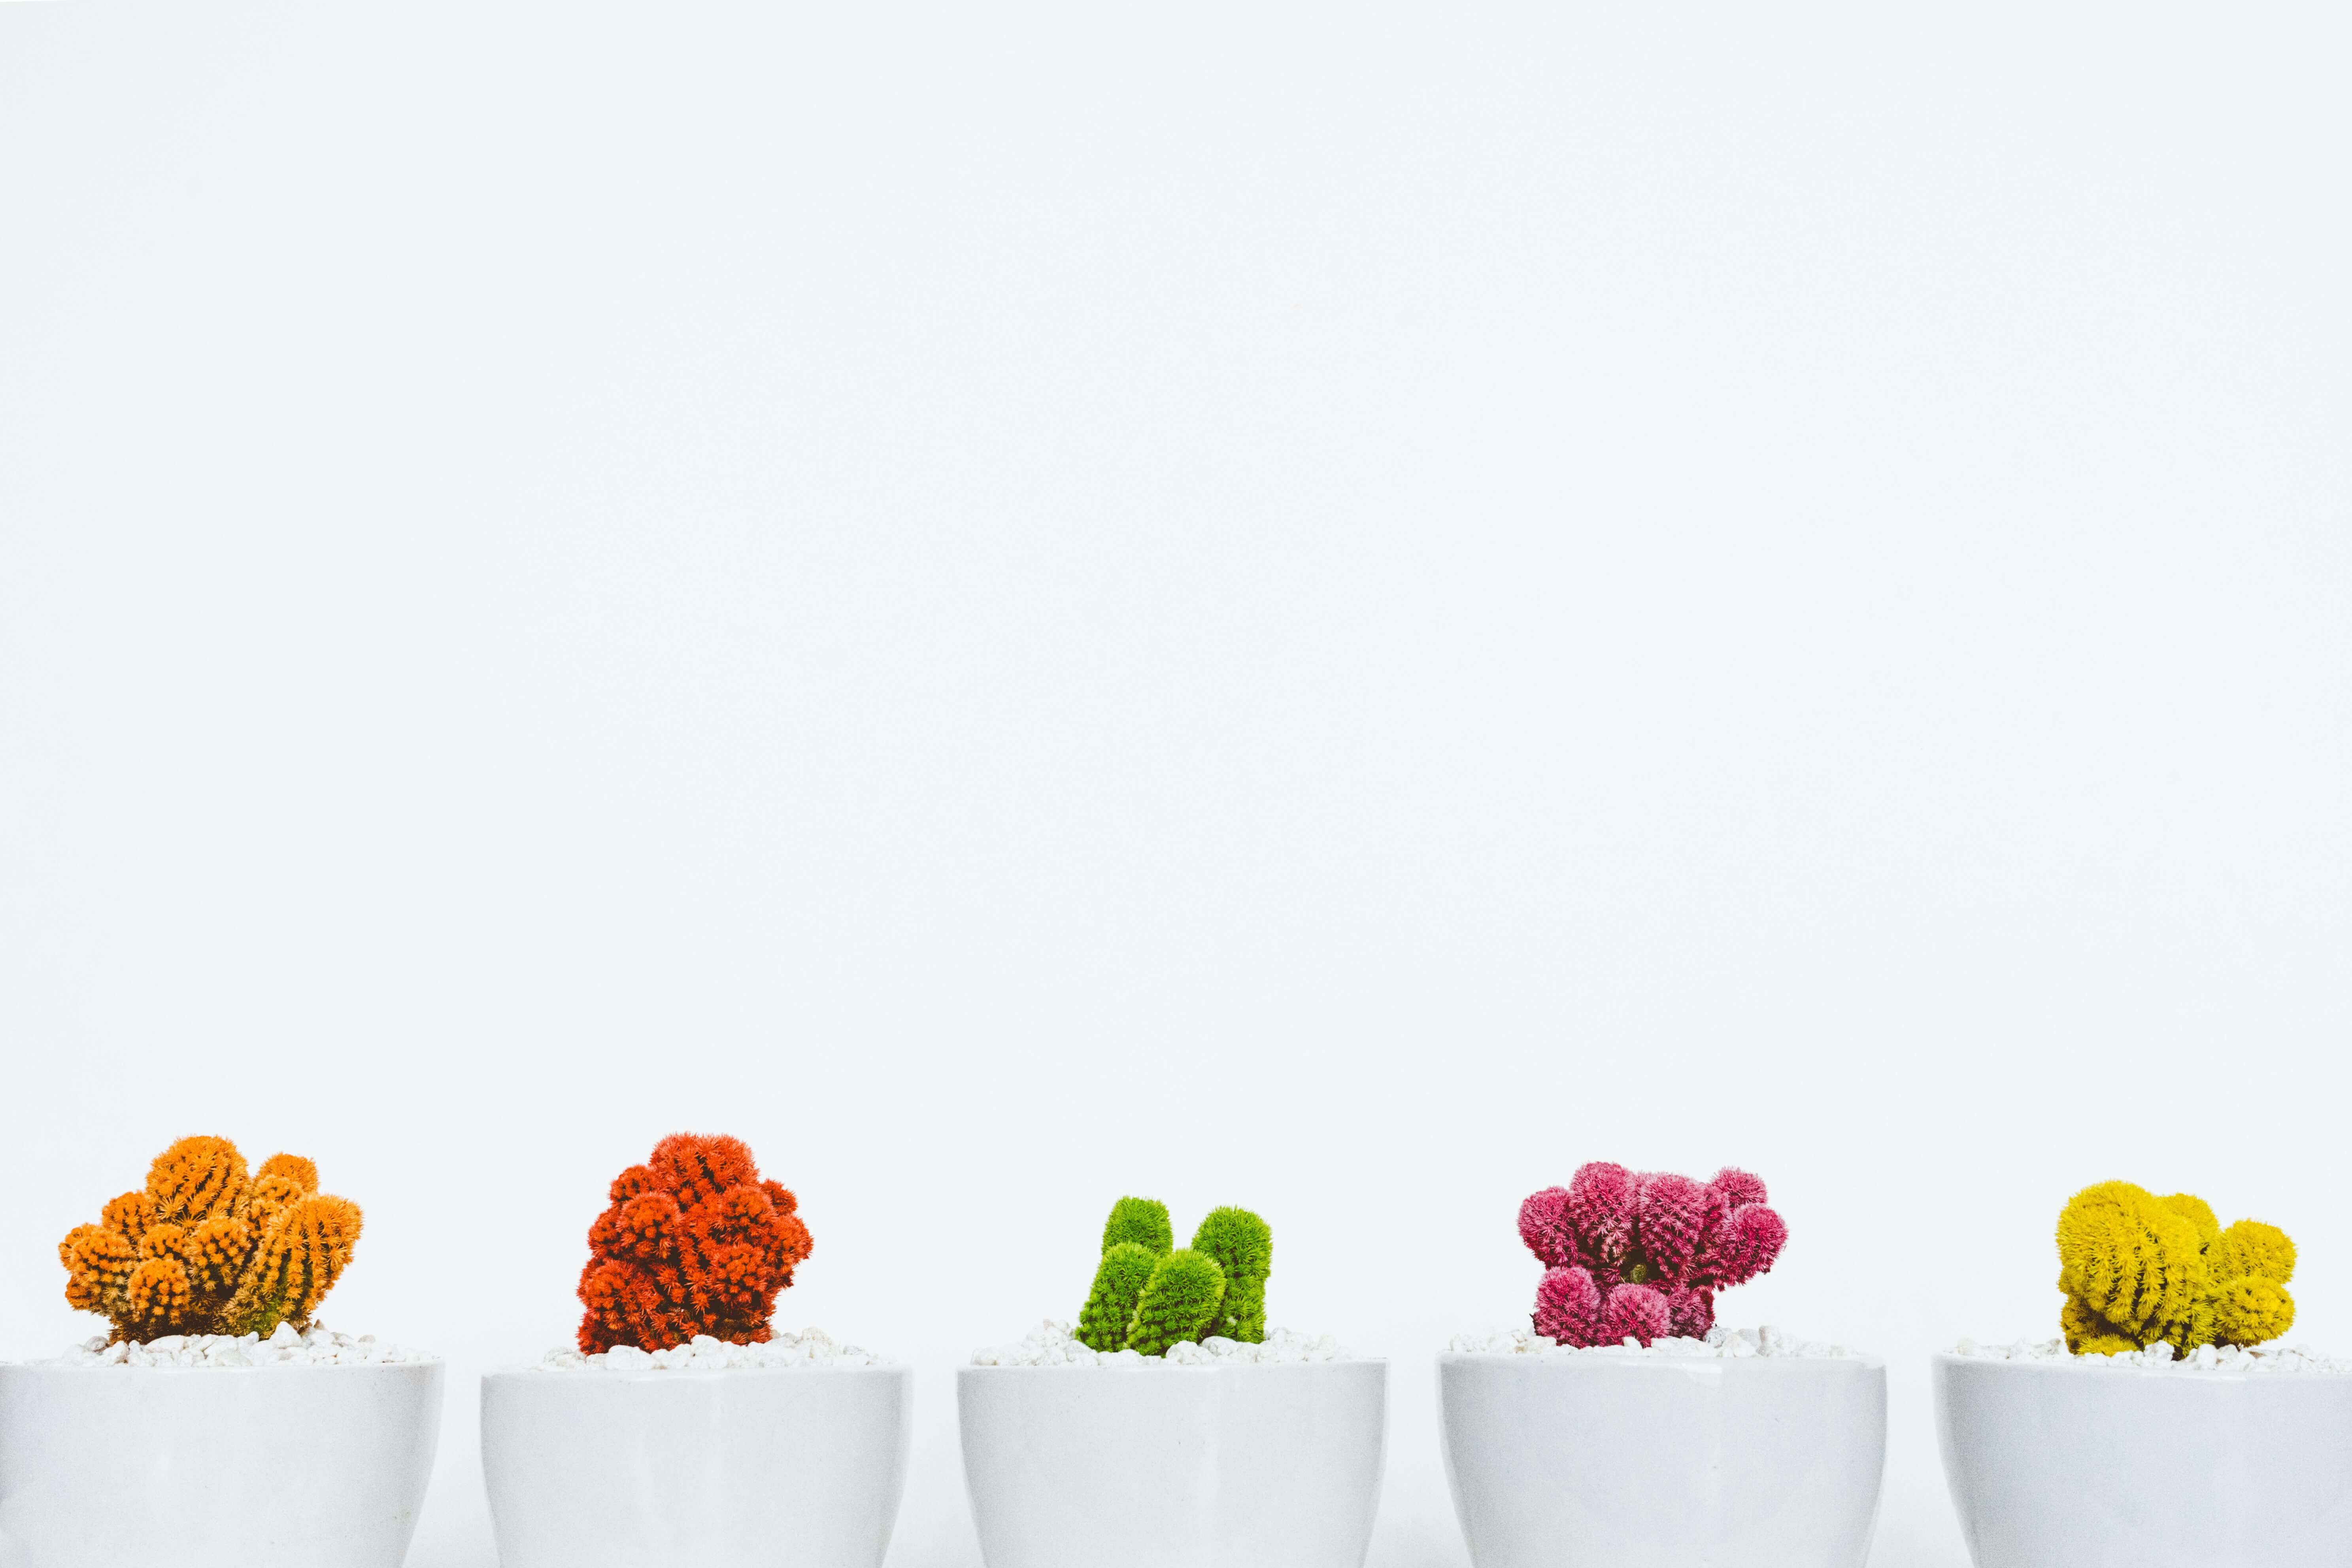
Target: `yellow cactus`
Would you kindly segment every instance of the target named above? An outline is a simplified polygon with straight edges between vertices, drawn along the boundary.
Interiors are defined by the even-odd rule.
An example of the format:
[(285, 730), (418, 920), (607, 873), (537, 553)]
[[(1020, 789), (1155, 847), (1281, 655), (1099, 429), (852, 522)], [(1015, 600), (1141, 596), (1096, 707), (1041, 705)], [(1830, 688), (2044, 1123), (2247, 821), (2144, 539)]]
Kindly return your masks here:
[(2209, 1204), (2193, 1194), (2175, 1193), (2161, 1200), (2165, 1205), (2191, 1221), (2198, 1230), (2201, 1247), (2209, 1248), (2221, 1234), (2221, 1227), (2216, 1215)]
[(2283, 1287), (2292, 1274), (2295, 1251), (2283, 1231), (2259, 1222), (2242, 1220), (2223, 1230), (2208, 1204), (2189, 1194), (2161, 1197), (2126, 1182), (2105, 1182), (2086, 1188), (2067, 1203), (2055, 1234), (2060, 1259), (2061, 1326), (2070, 1350), (2078, 1354), (2113, 1354), (2165, 1342), (2181, 1355), (2208, 1344), (2250, 1345), (2275, 1340), (2292, 1325), (2294, 1307)]
[(275, 1154), (249, 1177), (241, 1153), (226, 1140), (200, 1136), (177, 1142), (152, 1163), (145, 1192), (125, 1193), (105, 1205), (100, 1224), (77, 1226), (59, 1245), (69, 1305), (109, 1317), (114, 1340), (146, 1340), (168, 1333), (268, 1333), (282, 1321), (304, 1328), (349, 1261), (362, 1226), (361, 1210), (348, 1200), (319, 1193), (317, 1166), (300, 1155)]
[(2269, 1279), (2244, 1277), (2226, 1281), (2218, 1289), (2213, 1317), (2215, 1343), (2258, 1344), (2280, 1338), (2292, 1325), (2294, 1314), (2294, 1302), (2281, 1285)]
[(2219, 1234), (2219, 1277), (2225, 1279), (2252, 1276), (2284, 1282), (2291, 1278), (2295, 1265), (2296, 1252), (2293, 1242), (2280, 1228), (2253, 1220), (2240, 1220)]

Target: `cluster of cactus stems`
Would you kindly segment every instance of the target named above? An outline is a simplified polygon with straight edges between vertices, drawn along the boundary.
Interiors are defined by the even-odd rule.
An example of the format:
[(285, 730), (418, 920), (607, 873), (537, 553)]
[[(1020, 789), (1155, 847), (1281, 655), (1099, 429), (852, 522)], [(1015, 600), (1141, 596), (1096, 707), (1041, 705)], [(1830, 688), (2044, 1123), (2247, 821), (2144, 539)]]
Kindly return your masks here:
[(1746, 1172), (1726, 1168), (1706, 1184), (1669, 1173), (1639, 1173), (1598, 1161), (1580, 1167), (1566, 1188), (1553, 1187), (1530, 1194), (1517, 1217), (1522, 1240), (1547, 1267), (1532, 1313), (1535, 1331), (1560, 1343), (1582, 1347), (1618, 1343), (1630, 1337), (1646, 1346), (1660, 1336), (1702, 1337), (1713, 1327), (1715, 1293), (1769, 1270), (1787, 1238), (1786, 1224), (1769, 1207), (1763, 1182)]
[(252, 1173), (229, 1140), (199, 1136), (180, 1140), (152, 1161), (144, 1189), (123, 1194), (104, 1205), (100, 1223), (77, 1226), (58, 1246), (70, 1306), (107, 1316), (112, 1342), (146, 1341), (173, 1334), (269, 1334), (283, 1321), (303, 1329), (348, 1264), (362, 1227), (362, 1210), (347, 1199), (320, 1193), (317, 1167), (308, 1158), (278, 1152)]
[[(302, 1156), (277, 1153), (252, 1173), (229, 1140), (198, 1135), (176, 1142), (152, 1163), (144, 1189), (122, 1194), (58, 1244), (71, 1306), (107, 1316), (114, 1342), (175, 1334), (271, 1332), (281, 1321), (303, 1329), (349, 1262), (362, 1223), (357, 1205), (318, 1190), (317, 1166)], [(767, 1342), (773, 1304), (814, 1245), (791, 1191), (760, 1175), (749, 1147), (732, 1137), (673, 1134), (612, 1183), (609, 1205), (593, 1223), (578, 1294), (585, 1309), (577, 1341), (591, 1354), (625, 1344), (656, 1352), (706, 1334), (739, 1344)], [(1707, 1182), (1595, 1162), (1523, 1202), (1517, 1221), (1523, 1242), (1546, 1266), (1532, 1317), (1536, 1332), (1577, 1347), (1707, 1333), (1716, 1293), (1769, 1270), (1788, 1237), (1759, 1178), (1728, 1167)], [(2063, 1206), (2057, 1226), (2063, 1332), (2075, 1354), (2112, 1354), (2165, 1342), (2182, 1355), (2206, 1345), (2256, 1345), (2278, 1339), (2293, 1323), (2294, 1242), (2278, 1227), (2244, 1218), (2224, 1228), (2203, 1200), (2115, 1181), (2086, 1187)], [(1100, 1261), (1076, 1333), (1092, 1350), (1160, 1355), (1187, 1340), (1263, 1341), (1272, 1243), (1266, 1222), (1245, 1208), (1214, 1208), (1180, 1249), (1164, 1204), (1133, 1196), (1119, 1198), (1104, 1226)]]
[(749, 1147), (733, 1137), (677, 1134), (660, 1140), (646, 1163), (624, 1170), (609, 1187), (610, 1203), (588, 1233), (591, 1254), (577, 1289), (585, 1311), (577, 1337), (581, 1350), (594, 1354), (626, 1344), (651, 1352), (673, 1348), (703, 1334), (740, 1345), (768, 1342), (773, 1304), (814, 1245), (792, 1191), (761, 1177)]
[(1201, 1222), (1189, 1248), (1176, 1248), (1168, 1208), (1157, 1201), (1129, 1196), (1118, 1200), (1104, 1227), (1100, 1263), (1076, 1329), (1076, 1339), (1097, 1352), (1133, 1351), (1158, 1357), (1178, 1343), (1219, 1336), (1241, 1342), (1262, 1342), (1265, 1334), (1265, 1292), (1271, 1268), (1271, 1230), (1264, 1220), (1245, 1208), (1215, 1208)]
[(2109, 1181), (2085, 1188), (2063, 1205), (2057, 1226), (2062, 1329), (2070, 1351), (2077, 1354), (2114, 1354), (2165, 1342), (2182, 1355), (2207, 1345), (2249, 1346), (2274, 1341), (2292, 1327), (2294, 1302), (2284, 1288), (2295, 1268), (2295, 1246), (2279, 1227), (2243, 1218), (2223, 1229), (2208, 1203), (2188, 1193), (2161, 1197), (2130, 1183)]

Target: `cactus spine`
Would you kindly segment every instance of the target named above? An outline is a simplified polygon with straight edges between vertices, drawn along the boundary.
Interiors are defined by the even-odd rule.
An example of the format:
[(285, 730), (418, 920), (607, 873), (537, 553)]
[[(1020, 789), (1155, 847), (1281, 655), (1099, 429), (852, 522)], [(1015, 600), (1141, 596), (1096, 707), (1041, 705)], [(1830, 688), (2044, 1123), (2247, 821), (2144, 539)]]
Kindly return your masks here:
[(2295, 1247), (2282, 1230), (2261, 1222), (2242, 1219), (2222, 1229), (2209, 1204), (2188, 1193), (2161, 1197), (2127, 1182), (2095, 1183), (2072, 1197), (2062, 1211), (2055, 1234), (2060, 1262), (2061, 1326), (2070, 1351), (2077, 1354), (2114, 1354), (2166, 1342), (2180, 1355), (2210, 1344), (2245, 1346), (2275, 1341), (2294, 1323), (2294, 1302), (2284, 1288), (2295, 1268)]
[(174, 1333), (269, 1334), (281, 1321), (303, 1329), (349, 1263), (362, 1227), (362, 1210), (349, 1200), (319, 1192), (316, 1164), (299, 1156), (278, 1153), (251, 1174), (233, 1142), (201, 1135), (175, 1142), (152, 1163), (145, 1189), (121, 1194), (105, 1205), (99, 1223), (77, 1227), (58, 1246), (68, 1276), (66, 1295), (70, 1306), (107, 1316), (114, 1341), (151, 1339)]
[(1264, 1220), (1247, 1209), (1217, 1208), (1202, 1222), (1190, 1248), (1176, 1249), (1167, 1207), (1155, 1200), (1123, 1196), (1114, 1206), (1103, 1230), (1103, 1252), (1075, 1335), (1082, 1343), (1105, 1354), (1125, 1349), (1160, 1357), (1176, 1344), (1218, 1336), (1256, 1343), (1265, 1338), (1265, 1288), (1271, 1266), (1271, 1232)]

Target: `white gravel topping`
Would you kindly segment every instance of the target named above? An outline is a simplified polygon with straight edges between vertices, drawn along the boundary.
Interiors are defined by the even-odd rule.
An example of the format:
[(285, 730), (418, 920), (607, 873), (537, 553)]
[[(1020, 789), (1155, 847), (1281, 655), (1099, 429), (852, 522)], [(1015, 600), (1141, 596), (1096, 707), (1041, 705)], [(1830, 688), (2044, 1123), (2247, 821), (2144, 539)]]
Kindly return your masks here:
[(1553, 1357), (1583, 1356), (1648, 1359), (1678, 1358), (1741, 1359), (1754, 1357), (1798, 1359), (1862, 1359), (1858, 1353), (1838, 1345), (1792, 1340), (1774, 1327), (1732, 1330), (1717, 1324), (1705, 1338), (1660, 1337), (1646, 1348), (1630, 1335), (1620, 1344), (1589, 1347), (1566, 1346), (1526, 1329), (1455, 1336), (1447, 1346), (1454, 1353), (1539, 1355)]
[(121, 1342), (110, 1344), (104, 1336), (96, 1337), (58, 1357), (37, 1364), (106, 1367), (198, 1368), (238, 1368), (285, 1365), (362, 1365), (417, 1363), (438, 1359), (423, 1352), (379, 1342), (373, 1335), (346, 1336), (315, 1322), (301, 1333), (282, 1321), (266, 1340), (257, 1334), (165, 1336), (145, 1342)]
[(746, 1345), (728, 1342), (708, 1335), (697, 1335), (687, 1344), (652, 1353), (625, 1344), (591, 1356), (572, 1347), (551, 1350), (530, 1371), (614, 1373), (656, 1371), (777, 1370), (797, 1368), (846, 1368), (893, 1364), (886, 1357), (853, 1345), (841, 1345), (821, 1328), (810, 1327), (798, 1333), (776, 1333), (769, 1342)]
[(1286, 1364), (1354, 1359), (1328, 1333), (1313, 1339), (1284, 1329), (1271, 1329), (1263, 1343), (1244, 1342), (1213, 1335), (1202, 1342), (1179, 1342), (1162, 1357), (1149, 1357), (1129, 1349), (1103, 1354), (1076, 1342), (1067, 1322), (1048, 1319), (1019, 1344), (980, 1349), (972, 1357), (973, 1366), (1213, 1366), (1241, 1364)]
[(2063, 1338), (2039, 1342), (2021, 1340), (2007, 1345), (1982, 1345), (1964, 1337), (1948, 1353), (1972, 1359), (2070, 1364), (2090, 1367), (2133, 1367), (2185, 1372), (2352, 1374), (2352, 1359), (2339, 1358), (2308, 1347), (2273, 1343), (2251, 1348), (2202, 1346), (2184, 1358), (2177, 1358), (2172, 1346), (2162, 1341), (2144, 1350), (2107, 1355), (2069, 1353)]

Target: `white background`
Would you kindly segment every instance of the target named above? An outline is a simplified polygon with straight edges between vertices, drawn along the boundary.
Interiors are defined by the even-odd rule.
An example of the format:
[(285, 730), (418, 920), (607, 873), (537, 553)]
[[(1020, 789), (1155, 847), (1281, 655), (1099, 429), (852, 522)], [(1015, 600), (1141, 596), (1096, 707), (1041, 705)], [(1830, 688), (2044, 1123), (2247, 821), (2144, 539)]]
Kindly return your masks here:
[(1949, 1341), (2054, 1332), (2051, 1222), (2076, 1186), (2119, 1174), (2283, 1224), (2303, 1244), (2298, 1336), (2352, 1349), (2345, 1106), (2352, 919), (2352, 10), (2132, 2), (2115, 5), (1001, 8), (0, 6), (0, 1355), (45, 1355), (93, 1326), (64, 1309), (53, 1243), (188, 1131), (312, 1154), (368, 1228), (327, 1321), (445, 1352), (454, 1382), (416, 1565), (488, 1565), (471, 1377), (567, 1339), (585, 1229), (610, 1176), (672, 1129), (737, 1131), (802, 1199), (817, 1248), (779, 1311), (912, 1361), (921, 1422), (896, 1568), (976, 1564), (953, 1443), (951, 1365), (1080, 1303), (1103, 1211), (1120, 1192), (1259, 1207), (1276, 1227), (1274, 1320), (1391, 1357), (1394, 1416), (1375, 1568), (1462, 1564), (1434, 1440), (1432, 1354), (1452, 1332), (1521, 1321), (1539, 1270), (1514, 1237), (1517, 1200), (1588, 1160), (1764, 1174), (1793, 1232), (1780, 1268), (1724, 1310), (1887, 1355), (1895, 1404), (1877, 1568), (1963, 1563), (1932, 1448), (1924, 1358)]

